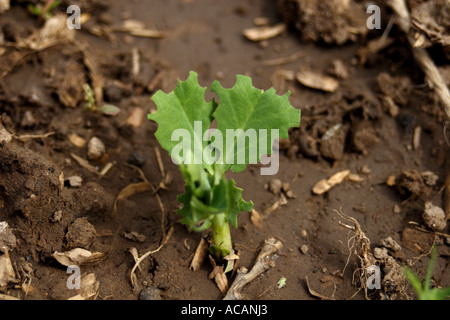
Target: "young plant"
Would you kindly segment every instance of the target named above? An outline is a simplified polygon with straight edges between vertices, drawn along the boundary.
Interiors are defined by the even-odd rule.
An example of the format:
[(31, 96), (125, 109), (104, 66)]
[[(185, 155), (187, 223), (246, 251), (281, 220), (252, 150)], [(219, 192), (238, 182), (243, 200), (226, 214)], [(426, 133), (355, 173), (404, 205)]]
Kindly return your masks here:
[(433, 247), (430, 259), (425, 278), (424, 284), (415, 273), (409, 268), (405, 266), (403, 269), (406, 277), (412, 286), (417, 295), (420, 300), (444, 300), (450, 297), (450, 287), (440, 289), (438, 288), (431, 288), (431, 279), (434, 267), (437, 257), (437, 251), (436, 247)]
[(47, 4), (43, 6), (39, 3), (35, 5), (30, 3), (27, 7), (30, 13), (43, 18), (46, 20), (52, 17), (53, 16), (52, 11), (63, 1), (59, 0), (54, 0), (56, 1), (48, 2), (47, 0)]
[[(179, 81), (173, 92), (166, 94), (160, 90), (153, 95), (152, 99), (157, 107), (157, 112), (148, 115), (149, 119), (157, 122), (158, 126), (155, 135), (160, 144), (171, 156), (173, 161), (178, 164), (185, 181), (185, 193), (177, 198), (184, 206), (177, 211), (182, 217), (181, 222), (194, 231), (201, 231), (211, 227), (213, 240), (210, 251), (222, 258), (233, 252), (229, 223), (237, 229), (237, 217), (240, 212), (249, 211), (253, 208), (253, 201), (244, 201), (242, 197), (243, 190), (236, 187), (233, 179), (227, 179), (225, 174), (228, 170), (239, 172), (245, 169), (248, 164), (258, 163), (264, 155), (271, 155), (273, 142), (277, 138), (288, 139), (288, 128), (300, 125), (300, 111), (292, 107), (289, 101), (289, 92), (282, 96), (277, 95), (274, 88), (264, 91), (253, 87), (251, 78), (239, 74), (236, 78), (236, 83), (232, 89), (224, 89), (218, 81), (214, 81), (209, 89), (218, 96), (220, 106), (214, 98), (209, 102), (204, 101), (207, 88), (199, 86), (197, 73), (191, 71), (186, 82)], [(215, 119), (216, 129), (210, 128)]]
[(88, 110), (94, 112), (98, 111), (106, 115), (114, 116), (118, 114), (121, 110), (117, 107), (114, 105), (108, 104), (104, 104), (100, 107), (98, 107), (95, 99), (94, 92), (90, 86), (89, 84), (85, 83), (83, 86), (83, 91), (84, 89), (86, 103), (85, 106)]

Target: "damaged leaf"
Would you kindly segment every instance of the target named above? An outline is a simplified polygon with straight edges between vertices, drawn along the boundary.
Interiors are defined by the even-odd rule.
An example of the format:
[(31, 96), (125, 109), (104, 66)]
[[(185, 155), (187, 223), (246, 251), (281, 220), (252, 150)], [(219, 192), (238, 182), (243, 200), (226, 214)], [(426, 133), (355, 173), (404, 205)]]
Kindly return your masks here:
[(105, 253), (97, 252), (91, 252), (87, 250), (80, 248), (76, 248), (69, 251), (63, 252), (54, 252), (52, 256), (60, 263), (65, 266), (76, 265), (80, 265), (93, 262), (96, 262), (102, 259), (105, 255)]

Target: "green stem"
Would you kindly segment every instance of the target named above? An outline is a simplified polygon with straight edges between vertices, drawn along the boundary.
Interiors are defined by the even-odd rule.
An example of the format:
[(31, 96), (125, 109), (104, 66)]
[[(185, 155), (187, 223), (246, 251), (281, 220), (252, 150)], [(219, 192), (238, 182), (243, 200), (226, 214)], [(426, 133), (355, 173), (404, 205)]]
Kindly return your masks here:
[(233, 252), (230, 230), (228, 222), (225, 221), (225, 213), (215, 214), (215, 215), (212, 221), (212, 225), (214, 244), (216, 247), (220, 249), (221, 256), (222, 258), (229, 254), (229, 253)]

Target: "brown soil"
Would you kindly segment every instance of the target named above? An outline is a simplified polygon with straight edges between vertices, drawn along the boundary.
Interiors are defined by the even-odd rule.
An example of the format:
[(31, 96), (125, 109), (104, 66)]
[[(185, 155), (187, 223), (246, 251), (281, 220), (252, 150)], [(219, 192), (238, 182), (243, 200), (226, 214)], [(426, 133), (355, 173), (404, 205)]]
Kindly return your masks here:
[[(265, 239), (272, 237), (282, 241), (283, 247), (274, 260), (275, 266), (247, 286), (244, 293), (248, 299), (318, 299), (308, 291), (306, 276), (312, 290), (331, 299), (365, 299), (361, 284), (352, 278), (358, 261), (354, 255), (345, 269), (349, 253), (348, 242), (353, 233), (338, 222), (346, 223), (336, 210), (355, 218), (374, 249), (389, 236), (402, 246), (401, 252), (389, 251), (397, 265), (410, 264), (420, 277), (424, 277), (432, 244), (439, 242), (439, 256), (433, 278), (433, 286), (450, 286), (449, 226), (436, 233), (425, 225), (422, 215), (426, 201), (443, 208), (448, 149), (442, 124), (445, 117), (438, 99), (427, 86), (402, 32), (394, 26), (390, 34), (394, 41), (376, 54), (363, 51), (368, 41), (380, 37), (390, 19), (391, 11), (382, 6), (382, 30), (369, 30), (360, 27), (368, 15), (360, 2), (356, 0), (344, 13), (332, 7), (314, 6), (312, 1), (259, 1), (219, 1), (197, 0), (155, 1), (97, 1), (76, 2), (90, 17), (76, 33), (73, 42), (62, 41), (39, 50), (21, 48), (18, 44), (43, 27), (43, 21), (28, 12), (26, 6), (30, 1), (12, 1), (11, 8), (0, 15), (0, 113), (3, 126), (17, 137), (55, 132), (47, 137), (14, 140), (0, 145), (0, 222), (6, 221), (16, 238), (9, 253), (16, 270), (29, 266), (30, 287), (23, 276), (0, 292), (24, 299), (66, 299), (78, 294), (66, 287), (67, 271), (51, 255), (78, 247), (107, 254), (98, 261), (80, 266), (82, 274), (94, 273), (99, 283), (98, 299), (136, 299), (148, 297), (141, 290), (149, 286), (152, 298), (173, 299), (221, 299), (223, 295), (208, 275), (213, 269), (207, 258), (197, 272), (188, 268), (202, 235), (190, 231), (179, 222), (177, 195), (184, 193), (183, 178), (165, 151), (160, 151), (164, 168), (173, 178), (167, 188), (157, 191), (165, 210), (163, 216), (157, 198), (151, 189), (117, 201), (117, 214), (113, 215), (114, 200), (124, 187), (142, 181), (142, 176), (129, 163), (139, 165), (146, 178), (156, 187), (162, 178), (155, 151), (159, 146), (154, 136), (156, 124), (146, 120), (136, 127), (127, 123), (129, 116), (139, 106), (145, 115), (155, 109), (151, 96), (159, 89), (168, 92), (192, 70), (198, 72), (200, 84), (205, 87), (218, 78), (226, 88), (234, 84), (236, 74), (250, 75), (256, 87), (266, 89), (274, 86), (279, 94), (291, 91), (290, 103), (302, 111), (301, 126), (290, 131), (290, 139), (280, 144), (280, 169), (276, 176), (261, 176), (256, 165), (238, 174), (229, 174), (244, 191), (244, 199), (253, 201), (256, 209), (264, 218), (259, 229), (246, 213), (239, 214), (237, 229), (232, 229), (232, 238), (239, 255), (238, 266), (251, 267)], [(88, 160), (87, 145), (76, 147), (68, 138), (75, 133), (87, 142), (95, 136), (105, 144), (106, 154), (89, 164), (102, 169), (109, 162), (113, 167), (102, 177), (80, 166), (72, 154)], [(284, 75), (304, 69), (314, 70), (339, 80), (339, 89), (328, 93), (306, 87)], [(277, 37), (258, 43), (247, 40), (242, 31), (253, 26), (256, 17), (267, 17), (271, 25), (284, 20), (291, 23), (289, 29)], [(122, 109), (115, 117), (84, 109), (84, 83), (101, 89), (97, 96)], [(139, 20), (148, 28), (163, 31), (163, 39), (140, 37), (116, 30), (127, 19)], [(320, 196), (311, 192), (317, 182), (345, 169), (359, 176), (347, 179)], [(129, 248), (136, 248), (140, 256), (160, 246), (163, 236), (173, 226), (173, 233), (161, 249), (144, 260), (136, 272), (137, 286), (132, 286), (129, 275), (135, 263)], [(372, 298), (416, 298), (409, 285), (402, 289), (383, 283), (383, 289), (370, 293)], [(448, 52), (438, 44), (429, 48), (439, 67), (448, 67)], [(286, 57), (301, 51), (303, 56), (285, 64), (267, 65), (268, 60)], [(269, 187), (275, 178), (290, 184), (290, 190), (277, 191)], [(141, 54), (139, 74), (133, 74), (133, 52)], [(81, 186), (71, 184), (68, 177), (81, 176)], [(64, 12), (69, 3), (64, 1), (53, 13)], [(276, 284), (283, 276), (287, 285), (279, 290)], [(269, 210), (281, 196), (284, 201), (274, 210)], [(421, 127), (420, 144), (412, 139)], [(311, 16), (311, 12), (322, 12), (318, 17)]]

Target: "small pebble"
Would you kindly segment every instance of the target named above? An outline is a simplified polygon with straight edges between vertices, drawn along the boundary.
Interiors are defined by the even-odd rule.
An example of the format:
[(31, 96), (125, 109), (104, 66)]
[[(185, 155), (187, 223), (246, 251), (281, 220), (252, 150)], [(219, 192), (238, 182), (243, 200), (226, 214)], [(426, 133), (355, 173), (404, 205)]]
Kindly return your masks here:
[(435, 206), (431, 203), (426, 201), (425, 205), (425, 209), (423, 214), (423, 218), (426, 225), (430, 228), (435, 231), (441, 231), (445, 229), (446, 227), (446, 219), (444, 211), (439, 207)]
[(65, 181), (65, 186), (76, 188), (80, 187), (82, 184), (83, 179), (79, 176), (70, 176), (72, 177), (68, 177)]
[(25, 128), (33, 127), (33, 126), (37, 124), (37, 122), (35, 118), (31, 112), (32, 111), (26, 111), (21, 121), (21, 126)]
[(127, 162), (132, 165), (139, 167), (141, 167), (145, 164), (146, 160), (146, 158), (144, 155), (137, 151), (133, 151), (129, 156)]
[(269, 184), (269, 190), (275, 195), (276, 195), (280, 194), (282, 187), (282, 181), (279, 179), (273, 179)]
[(309, 249), (307, 245), (302, 245), (300, 248), (300, 250), (302, 254), (307, 254), (307, 253)]
[(90, 160), (97, 160), (101, 158), (104, 154), (106, 149), (104, 144), (100, 139), (96, 137), (92, 137), (88, 144), (88, 149), (87, 153), (89, 161)]
[(387, 259), (389, 257), (387, 248), (382, 247), (384, 248), (375, 248), (374, 251), (374, 257), (377, 259)]
[(50, 221), (54, 223), (59, 222), (62, 218), (62, 210), (57, 210), (59, 211), (56, 211), (50, 219)]
[(161, 291), (157, 288), (153, 286), (150, 286), (150, 287), (143, 289), (139, 294), (139, 299), (142, 300), (163, 300), (161, 296)]
[(395, 252), (399, 251), (403, 248), (390, 236), (386, 238), (381, 240), (380, 243), (382, 246)]
[(158, 285), (158, 289), (165, 290), (166, 290), (170, 287), (170, 283), (168, 282), (163, 282)]

